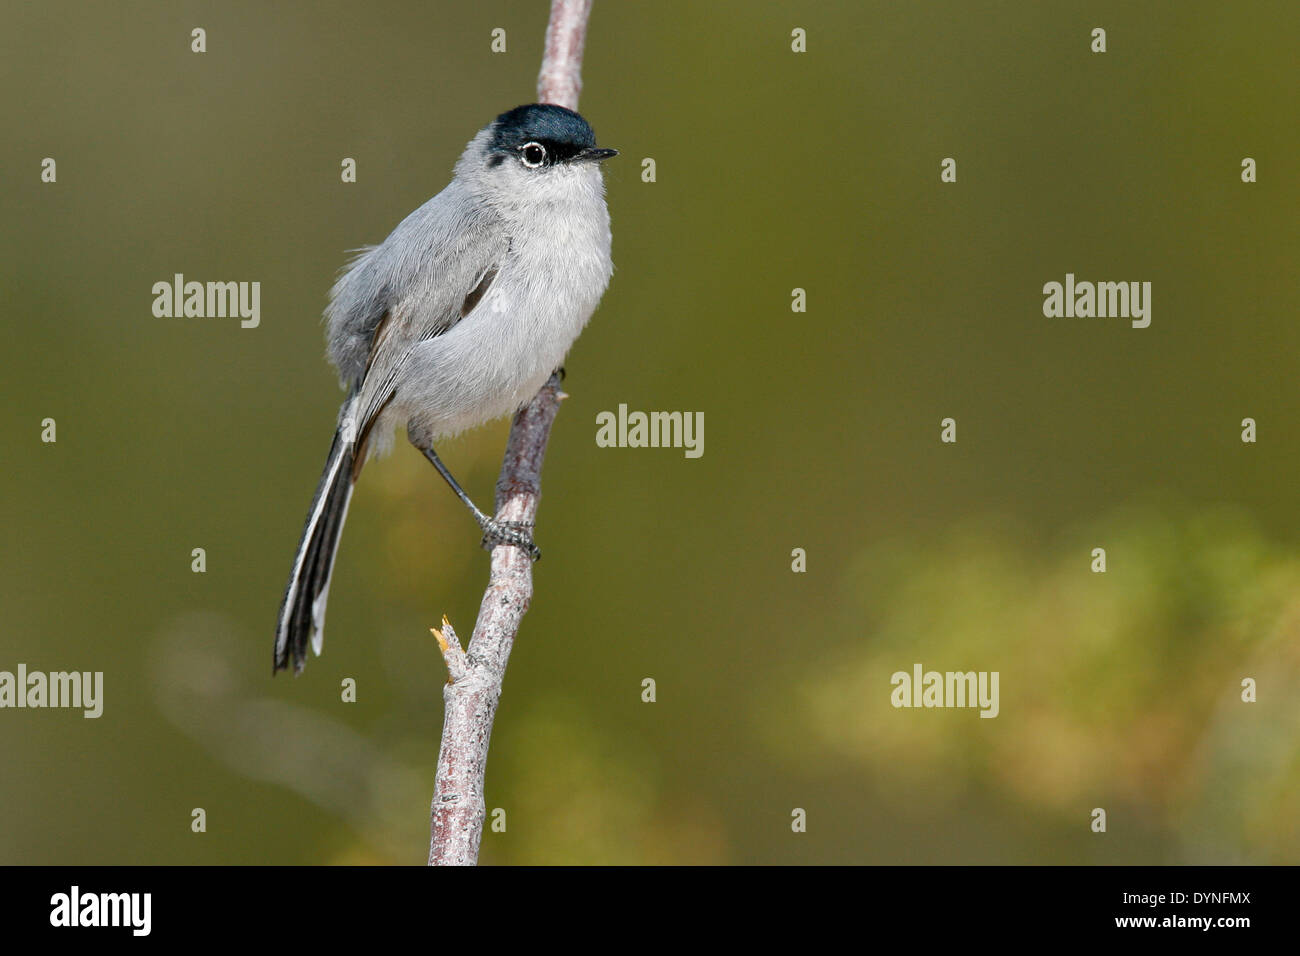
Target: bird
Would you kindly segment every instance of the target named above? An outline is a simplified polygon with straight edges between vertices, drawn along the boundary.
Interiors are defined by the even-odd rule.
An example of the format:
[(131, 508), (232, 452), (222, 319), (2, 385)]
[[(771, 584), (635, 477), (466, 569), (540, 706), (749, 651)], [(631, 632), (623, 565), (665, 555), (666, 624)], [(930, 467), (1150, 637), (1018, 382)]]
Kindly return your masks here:
[(612, 276), (611, 232), (601, 164), (619, 151), (598, 146), (592, 126), (577, 112), (554, 104), (527, 104), (500, 114), (468, 141), (447, 187), (407, 216), (380, 244), (360, 249), (334, 283), (325, 312), (327, 352), (346, 392), (322, 476), (311, 504), (278, 613), (272, 671), (305, 669), (308, 647), (320, 656), (330, 579), (352, 491), (365, 461), (392, 448), (394, 432), (404, 424), (409, 441), (428, 459), (480, 524), (484, 545), (509, 544), (541, 557), (528, 527), (494, 520), (474, 505), (435, 452), (434, 442), (512, 413), (526, 403), (558, 368), (600, 301)]

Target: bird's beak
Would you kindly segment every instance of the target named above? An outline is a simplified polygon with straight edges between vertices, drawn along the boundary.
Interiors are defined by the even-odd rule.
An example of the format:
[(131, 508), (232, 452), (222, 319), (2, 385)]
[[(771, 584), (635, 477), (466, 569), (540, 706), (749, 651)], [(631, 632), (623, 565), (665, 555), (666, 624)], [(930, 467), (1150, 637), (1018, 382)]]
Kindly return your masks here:
[(598, 162), (612, 157), (618, 155), (619, 150), (610, 148), (587, 147), (578, 152), (573, 158), (576, 162)]

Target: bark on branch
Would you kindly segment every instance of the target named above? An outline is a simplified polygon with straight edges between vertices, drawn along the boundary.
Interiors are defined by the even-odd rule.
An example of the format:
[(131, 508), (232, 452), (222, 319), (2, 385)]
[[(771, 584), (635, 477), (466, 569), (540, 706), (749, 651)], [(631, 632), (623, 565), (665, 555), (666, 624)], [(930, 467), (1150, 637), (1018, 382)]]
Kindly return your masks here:
[[(490, 579), (468, 647), (463, 649), (452, 626), (444, 616), (442, 630), (432, 629), (450, 672), (444, 690), (445, 716), (431, 811), (430, 865), (474, 865), (477, 861), (485, 815), (484, 781), (490, 736), (508, 660), (518, 628), (532, 597), (532, 560), (524, 550), (511, 545), (498, 545), (492, 549)], [(496, 518), (501, 521), (534, 523), (540, 494), (540, 474), (551, 427), (563, 396), (555, 375), (514, 418), (496, 491)], [(538, 85), (538, 101), (576, 109), (581, 85), (581, 63), (591, 0), (553, 0)]]

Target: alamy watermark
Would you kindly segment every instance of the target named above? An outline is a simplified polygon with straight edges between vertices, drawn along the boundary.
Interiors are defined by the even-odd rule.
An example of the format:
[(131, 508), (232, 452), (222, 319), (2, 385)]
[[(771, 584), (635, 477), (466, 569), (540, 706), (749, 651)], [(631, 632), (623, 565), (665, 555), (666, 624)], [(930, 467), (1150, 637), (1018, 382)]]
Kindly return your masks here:
[(921, 663), (915, 663), (912, 672), (898, 671), (891, 676), (891, 702), (894, 708), (922, 707), (927, 708), (980, 708), (980, 718), (995, 718), (999, 712), (999, 672), (950, 672), (924, 671)]
[(700, 458), (704, 452), (704, 412), (628, 411), (627, 404), (619, 404), (617, 413), (603, 410), (596, 415), (596, 443), (598, 447), (642, 448), (682, 448), (686, 458)]
[(210, 318), (238, 317), (242, 328), (256, 328), (260, 323), (260, 282), (210, 281), (206, 283), (185, 280), (183, 274), (177, 273), (171, 282), (160, 281), (153, 284), (152, 292), (155, 297), (152, 309), (153, 315), (160, 318), (185, 317)]
[(83, 709), (85, 718), (92, 719), (100, 717), (103, 711), (103, 672), (54, 672), (28, 671), (26, 663), (19, 663), (16, 672), (0, 671), (0, 708), (60, 708)]
[(1074, 273), (1066, 273), (1064, 284), (1054, 281), (1045, 284), (1042, 291), (1044, 296), (1043, 313), (1046, 317), (1119, 318), (1130, 319), (1133, 328), (1147, 328), (1151, 322), (1151, 293), (1152, 285), (1151, 281), (1113, 282), (1076, 281)]
[(116, 893), (83, 893), (77, 885), (72, 885), (69, 893), (57, 893), (51, 896), (50, 926), (64, 928), (87, 927), (130, 927), (134, 936), (148, 936), (151, 931), (151, 892)]

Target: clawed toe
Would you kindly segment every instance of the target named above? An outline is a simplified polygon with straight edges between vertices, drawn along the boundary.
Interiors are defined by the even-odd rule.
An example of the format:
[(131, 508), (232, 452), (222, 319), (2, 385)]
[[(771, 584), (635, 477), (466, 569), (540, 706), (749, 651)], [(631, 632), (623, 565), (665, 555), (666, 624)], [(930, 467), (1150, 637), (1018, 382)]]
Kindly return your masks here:
[(541, 559), (541, 551), (533, 541), (531, 535), (532, 525), (524, 522), (501, 522), (490, 520), (483, 526), (484, 534), (481, 544), (488, 551), (498, 544), (507, 544), (519, 547), (527, 551), (534, 562)]

